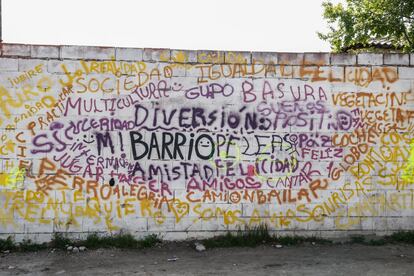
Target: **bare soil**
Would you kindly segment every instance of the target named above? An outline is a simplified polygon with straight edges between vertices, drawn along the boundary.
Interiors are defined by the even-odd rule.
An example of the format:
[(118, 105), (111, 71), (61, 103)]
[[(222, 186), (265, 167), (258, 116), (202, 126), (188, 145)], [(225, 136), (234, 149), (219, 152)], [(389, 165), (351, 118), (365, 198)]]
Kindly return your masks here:
[(169, 243), (155, 248), (140, 250), (105, 249), (92, 250), (76, 253), (70, 253), (59, 250), (45, 250), (28, 253), (17, 253), (2, 254), (0, 260), (0, 275), (348, 275), (414, 275), (414, 245), (398, 245), (368, 246), (355, 244), (351, 245), (307, 245), (277, 248), (265, 245), (254, 248), (227, 248), (209, 249), (203, 252), (197, 252), (187, 243)]

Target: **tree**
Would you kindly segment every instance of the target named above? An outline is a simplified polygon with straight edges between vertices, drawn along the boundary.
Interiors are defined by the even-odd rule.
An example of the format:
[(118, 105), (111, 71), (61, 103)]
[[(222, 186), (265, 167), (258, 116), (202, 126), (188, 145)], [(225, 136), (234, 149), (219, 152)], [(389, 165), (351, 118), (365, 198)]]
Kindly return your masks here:
[(345, 4), (339, 3), (334, 5), (331, 1), (327, 1), (322, 4), (324, 9), (323, 17), (327, 20), (330, 31), (326, 34), (318, 33), (320, 38), (329, 42), (333, 50), (338, 52), (342, 52), (357, 48), (367, 48), (372, 45), (379, 44), (388, 45), (395, 49), (400, 49), (409, 52), (414, 52), (414, 0), (345, 0)]

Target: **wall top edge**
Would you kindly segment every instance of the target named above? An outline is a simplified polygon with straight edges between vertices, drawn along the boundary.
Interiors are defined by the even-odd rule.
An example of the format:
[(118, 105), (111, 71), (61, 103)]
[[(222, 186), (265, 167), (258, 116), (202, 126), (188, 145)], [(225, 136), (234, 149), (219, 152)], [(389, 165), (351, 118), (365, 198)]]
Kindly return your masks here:
[(370, 53), (366, 52), (357, 54), (322, 52), (278, 52), (256, 51), (228, 51), (201, 49), (196, 50), (161, 48), (143, 48), (77, 45), (54, 45), (32, 44), (10, 43), (0, 43), (0, 53), (1, 57), (35, 58), (38, 59), (69, 59), (104, 60), (114, 60), (160, 62), (191, 63), (206, 63), (213, 64), (232, 63), (237, 64), (241, 63), (254, 64), (258, 63), (273, 64), (300, 65), (341, 65), (345, 66), (350, 65), (381, 65), (414, 66), (414, 54), (398, 53)]
[(162, 51), (162, 50), (177, 51), (192, 51), (215, 52), (221, 52), (226, 53), (224, 52), (257, 53), (277, 53), (300, 54), (336, 54), (336, 53), (320, 51), (299, 52), (289, 51), (260, 51), (238, 50), (225, 50), (203, 49), (189, 49), (167, 48), (145, 47), (135, 47), (113, 46), (109, 46), (101, 45), (103, 46), (91, 45), (82, 45), (64, 44), (58, 45), (60, 44), (42, 44), (20, 43), (14, 43), (12, 42), (8, 43), (2, 42), (4, 43), (0, 43), (0, 47), (48, 47), (55, 48), (70, 47), (89, 48), (112, 49), (138, 49), (145, 50), (143, 49)]

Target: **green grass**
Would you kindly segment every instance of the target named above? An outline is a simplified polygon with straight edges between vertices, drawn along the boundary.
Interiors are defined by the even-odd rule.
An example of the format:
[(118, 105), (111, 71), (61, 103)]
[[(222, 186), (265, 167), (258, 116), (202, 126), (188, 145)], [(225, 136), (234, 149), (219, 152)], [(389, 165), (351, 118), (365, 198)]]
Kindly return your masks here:
[(410, 231), (401, 231), (391, 234), (393, 235), (388, 236), (391, 241), (397, 242), (410, 244), (414, 244), (414, 230)]
[(16, 247), (15, 243), (14, 242), (10, 236), (6, 239), (0, 239), (0, 251), (10, 250), (14, 250)]
[[(33, 243), (30, 239), (26, 239), (19, 243), (15, 243), (11, 237), (4, 239), (0, 239), (0, 251), (10, 250), (17, 251), (36, 251), (48, 248), (57, 248), (65, 250), (68, 245), (85, 246), (90, 249), (103, 248), (125, 248), (136, 249), (149, 248), (153, 247), (161, 242), (157, 235), (151, 235), (147, 236), (142, 239), (137, 239), (129, 233), (122, 233), (115, 235), (105, 236), (101, 236), (95, 233), (89, 234), (85, 240), (72, 240), (65, 237), (61, 233), (56, 233), (49, 244), (43, 243), (44, 244)], [(332, 241), (314, 237), (288, 236), (279, 236), (271, 235), (265, 225), (261, 225), (244, 231), (229, 232), (224, 235), (200, 241), (208, 248), (233, 247), (253, 247), (265, 244), (277, 244), (287, 246), (291, 246), (300, 245), (305, 243), (328, 244), (332, 244)], [(368, 239), (364, 236), (360, 235), (350, 237), (350, 243), (374, 246), (379, 246), (397, 243), (414, 244), (414, 230), (412, 231), (400, 231), (388, 236), (385, 236), (378, 239)]]
[(96, 234), (92, 234), (87, 237), (87, 238), (83, 245), (87, 247), (92, 249), (95, 248), (102, 248), (100, 247), (107, 248), (113, 247), (122, 248), (137, 248), (138, 242), (132, 235), (128, 234), (122, 234), (111, 236), (99, 236)]
[(66, 246), (73, 243), (69, 238), (65, 238), (61, 233), (55, 233), (50, 245), (51, 247), (56, 248), (62, 249), (66, 249)]
[(362, 244), (366, 243), (365, 237), (361, 235), (357, 235), (355, 236), (351, 236), (350, 239), (350, 243), (353, 243)]
[(332, 242), (324, 239), (313, 237), (287, 236), (282, 236), (278, 237), (270, 234), (266, 225), (262, 225), (243, 231), (239, 230), (235, 233), (230, 232), (222, 236), (218, 236), (210, 239), (203, 240), (203, 244), (208, 248), (225, 247), (254, 247), (263, 244), (267, 244), (271, 243), (289, 246), (302, 244), (306, 242), (314, 242), (319, 244), (323, 244), (332, 243)]
[(91, 234), (84, 240), (72, 240), (63, 236), (61, 233), (55, 233), (53, 238), (50, 243), (34, 243), (29, 239), (25, 239), (19, 243), (15, 243), (11, 237), (4, 239), (0, 239), (0, 251), (10, 250), (19, 251), (36, 251), (48, 248), (56, 248), (64, 250), (66, 249), (68, 245), (81, 246), (85, 246), (90, 249), (105, 248), (126, 248), (137, 249), (154, 247), (154, 246), (162, 241), (155, 235), (151, 235), (147, 236), (142, 239), (137, 239), (130, 234), (125, 234), (121, 233), (116, 235), (106, 236), (99, 236), (95, 233)]
[(367, 240), (365, 236), (360, 235), (356, 236), (352, 236), (350, 239), (350, 243), (364, 244), (365, 245), (380, 246), (388, 244), (397, 243), (414, 244), (414, 230), (410, 230), (412, 231), (399, 231), (387, 236), (384, 236), (380, 238), (376, 239), (371, 239)]
[(272, 236), (270, 235), (266, 226), (260, 226), (244, 231), (239, 230), (235, 233), (228, 232), (227, 234), (204, 240), (203, 239), (203, 243), (207, 248), (222, 247), (253, 247), (265, 243), (272, 242), (273, 240)]
[(29, 239), (24, 239), (23, 241), (19, 243), (18, 248), (20, 251), (27, 252), (38, 251), (44, 249), (45, 249), (49, 246), (45, 243), (40, 244), (38, 243), (34, 243)]
[(370, 240), (367, 242), (365, 244), (373, 246), (382, 246), (387, 244), (387, 241), (384, 239), (379, 239), (377, 240)]
[(158, 237), (157, 235), (153, 234), (148, 236), (147, 236), (143, 239), (139, 240), (138, 243), (140, 248), (149, 248), (153, 247), (158, 244), (162, 242)]
[(130, 234), (121, 234), (109, 236), (99, 236), (96, 234), (89, 235), (85, 241), (78, 242), (79, 244), (91, 249), (96, 248), (109, 248), (113, 247), (118, 248), (147, 248), (154, 247), (158, 243), (162, 241), (155, 235), (150, 235), (143, 238), (139, 240)]

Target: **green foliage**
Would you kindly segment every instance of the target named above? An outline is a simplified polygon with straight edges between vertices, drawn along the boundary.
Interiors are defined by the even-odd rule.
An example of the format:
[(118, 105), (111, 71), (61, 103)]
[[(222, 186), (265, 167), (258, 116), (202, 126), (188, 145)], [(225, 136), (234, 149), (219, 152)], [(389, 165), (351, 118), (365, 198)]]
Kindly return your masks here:
[(389, 236), (389, 239), (396, 242), (406, 243), (410, 244), (414, 244), (414, 231), (398, 231), (400, 232), (393, 233), (393, 234)]
[(103, 248), (143, 248), (150, 248), (161, 242), (157, 235), (149, 235), (140, 240), (136, 239), (131, 235), (122, 233), (111, 236), (99, 236), (95, 233), (88, 236), (86, 240), (75, 241), (65, 237), (60, 233), (56, 233), (49, 244), (42, 243), (42, 244), (33, 243), (29, 238), (16, 245), (10, 236), (5, 240), (0, 238), (0, 251), (8, 250), (31, 251), (41, 250), (50, 247), (65, 250), (68, 245), (72, 245), (79, 246), (83, 245), (90, 249)]
[(327, 244), (332, 242), (321, 238), (311, 237), (289, 236), (283, 236), (279, 237), (270, 235), (266, 225), (262, 225), (243, 231), (240, 230), (233, 234), (229, 232), (225, 235), (220, 236), (209, 239), (204, 240), (203, 243), (207, 248), (226, 247), (254, 247), (262, 244), (271, 243), (283, 245), (287, 246), (296, 245), (302, 244), (306, 242), (314, 242), (320, 244)]
[(366, 243), (367, 245), (376, 246), (382, 246), (387, 244), (387, 240), (385, 239), (378, 239), (376, 240), (370, 240)]
[(357, 45), (368, 46), (375, 42), (383, 42), (391, 45), (395, 48), (401, 48), (408, 52), (414, 50), (414, 1), (400, 0), (345, 0), (345, 4), (339, 3), (334, 5), (330, 0), (323, 3), (324, 12), (323, 16), (329, 24), (329, 32), (326, 34), (318, 33), (320, 38), (329, 42), (334, 51), (341, 52), (351, 49)]
[[(11, 237), (4, 239), (0, 239), (0, 251), (8, 250), (29, 251), (37, 251), (50, 247), (62, 249), (66, 249), (66, 245), (74, 245), (78, 246), (83, 245), (90, 249), (103, 248), (127, 248), (136, 249), (153, 247), (161, 242), (157, 235), (149, 235), (140, 240), (136, 239), (131, 235), (122, 233), (110, 236), (100, 236), (95, 233), (88, 236), (86, 240), (74, 241), (64, 237), (60, 234), (56, 234), (49, 245), (44, 243), (40, 244), (34, 243), (29, 239), (24, 240), (16, 245)], [(291, 246), (300, 245), (305, 243), (328, 244), (332, 244), (332, 241), (314, 237), (288, 236), (283, 236), (279, 237), (270, 235), (266, 225), (262, 225), (243, 231), (240, 230), (235, 233), (228, 232), (226, 235), (219, 236), (209, 239), (203, 240), (203, 244), (208, 248), (227, 247), (253, 247), (264, 244), (278, 244), (286, 246)], [(385, 236), (379, 239), (366, 239), (366, 237), (361, 235), (351, 236), (351, 243), (355, 243), (374, 246), (380, 246), (391, 243), (397, 243), (414, 244), (414, 231), (400, 231), (389, 236)]]
[(51, 247), (62, 249), (66, 249), (66, 246), (72, 243), (72, 242), (70, 239), (63, 237), (63, 235), (59, 233), (55, 233), (50, 245), (51, 245)]
[(351, 237), (351, 243), (357, 243), (366, 245), (379, 246), (391, 243), (397, 243), (414, 244), (414, 231), (399, 231), (387, 236), (383, 236), (382, 238), (378, 239), (374, 239), (366, 240), (365, 236), (360, 235)]
[(354, 235), (356, 236), (352, 236), (350, 237), (350, 241), (351, 243), (355, 243), (364, 244), (365, 242), (365, 237), (361, 235)]
[[(244, 231), (238, 231), (234, 234), (230, 232), (224, 235), (204, 240), (203, 243), (207, 248), (234, 247), (252, 247), (267, 243), (278, 244), (286, 246), (294, 246), (306, 243), (325, 244), (332, 244), (332, 241), (320, 238), (314, 237), (290, 236), (281, 236), (279, 237), (270, 235), (267, 230), (266, 226), (260, 226), (255, 228)], [(400, 231), (389, 236), (385, 236), (374, 239), (367, 239), (367, 237), (362, 235), (355, 235), (350, 237), (350, 244), (360, 244), (372, 246), (380, 246), (392, 243), (397, 243), (414, 244), (414, 231)]]
[(150, 248), (155, 246), (156, 244), (161, 243), (161, 241), (158, 237), (157, 235), (153, 234), (148, 236), (147, 236), (140, 240), (138, 240), (138, 244), (140, 248)]
[(16, 248), (16, 247), (12, 238), (12, 237), (9, 236), (7, 239), (0, 239), (0, 251), (8, 250), (12, 250)]
[(85, 241), (80, 243), (88, 248), (108, 248), (112, 247), (121, 248), (147, 248), (155, 246), (161, 240), (155, 235), (150, 235), (140, 240), (135, 239), (131, 234), (121, 234), (110, 236), (98, 236), (96, 233), (89, 235)]
[(23, 241), (19, 243), (19, 248), (20, 250), (25, 252), (27, 251), (31, 252), (32, 251), (36, 251), (41, 250), (47, 248), (47, 245), (44, 243), (40, 244), (34, 243), (29, 239), (24, 239)]
[(272, 237), (268, 231), (267, 226), (263, 226), (261, 225), (245, 231), (238, 230), (235, 234), (228, 232), (227, 234), (209, 239), (204, 240), (203, 243), (207, 248), (224, 247), (253, 247), (263, 243), (270, 242), (274, 239)]

